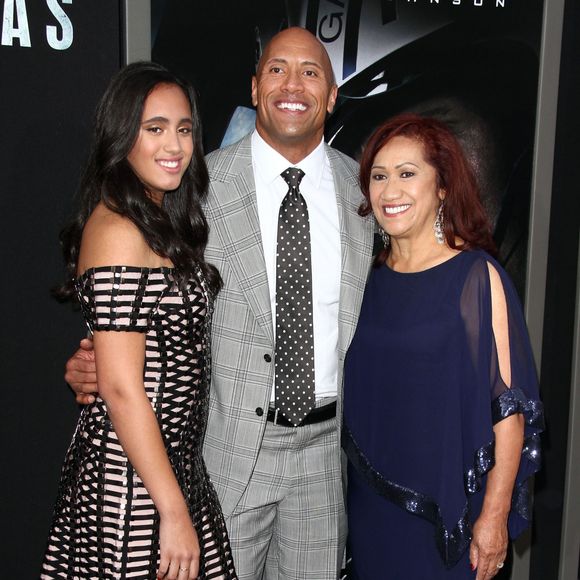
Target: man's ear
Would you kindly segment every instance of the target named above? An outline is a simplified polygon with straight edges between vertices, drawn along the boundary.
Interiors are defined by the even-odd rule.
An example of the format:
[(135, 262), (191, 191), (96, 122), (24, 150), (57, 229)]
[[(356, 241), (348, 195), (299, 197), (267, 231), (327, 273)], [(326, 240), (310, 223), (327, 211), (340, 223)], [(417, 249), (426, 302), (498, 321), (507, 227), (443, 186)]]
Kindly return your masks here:
[(331, 114), (335, 106), (338, 92), (338, 88), (337, 85), (333, 85), (330, 92), (327, 105), (327, 110), (328, 114)]
[(251, 87), (251, 95), (252, 103), (254, 107), (257, 107), (257, 80), (256, 75), (252, 76)]

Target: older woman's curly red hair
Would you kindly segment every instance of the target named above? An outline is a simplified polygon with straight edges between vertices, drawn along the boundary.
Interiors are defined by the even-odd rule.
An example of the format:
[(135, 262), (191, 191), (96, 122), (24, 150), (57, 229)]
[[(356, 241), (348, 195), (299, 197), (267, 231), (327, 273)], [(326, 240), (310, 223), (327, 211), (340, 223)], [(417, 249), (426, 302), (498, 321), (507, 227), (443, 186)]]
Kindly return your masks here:
[[(400, 114), (388, 120), (376, 129), (369, 139), (363, 152), (360, 167), (360, 186), (365, 199), (359, 209), (359, 215), (365, 216), (372, 212), (369, 193), (371, 171), (374, 160), (379, 151), (392, 139), (400, 136), (416, 140), (422, 145), (425, 160), (437, 171), (438, 187), (444, 189), (446, 193), (443, 209), (444, 235), (449, 247), (463, 250), (482, 249), (494, 255), (496, 251), (492, 235), (490, 223), (480, 199), (479, 190), (474, 173), (457, 139), (446, 125), (435, 119), (412, 114)], [(385, 263), (389, 250), (382, 250), (377, 257), (374, 264), (379, 265)]]

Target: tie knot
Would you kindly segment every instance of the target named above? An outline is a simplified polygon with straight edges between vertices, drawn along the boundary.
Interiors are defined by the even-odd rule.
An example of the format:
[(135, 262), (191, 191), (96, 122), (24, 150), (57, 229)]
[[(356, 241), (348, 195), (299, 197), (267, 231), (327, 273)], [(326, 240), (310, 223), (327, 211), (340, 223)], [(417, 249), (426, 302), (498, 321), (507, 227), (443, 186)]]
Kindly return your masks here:
[(294, 167), (290, 167), (281, 173), (281, 176), (286, 182), (290, 188), (298, 188), (302, 179), (305, 174), (301, 169)]

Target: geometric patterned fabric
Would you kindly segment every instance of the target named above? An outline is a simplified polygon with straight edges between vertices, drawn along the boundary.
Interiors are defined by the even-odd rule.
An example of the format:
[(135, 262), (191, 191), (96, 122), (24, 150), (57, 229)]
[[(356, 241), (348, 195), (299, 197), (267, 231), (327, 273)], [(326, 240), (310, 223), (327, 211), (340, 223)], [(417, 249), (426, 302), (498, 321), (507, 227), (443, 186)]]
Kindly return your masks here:
[(275, 366), (275, 408), (290, 421), (294, 426), (298, 426), (315, 405), (314, 358), (312, 292), (311, 257), (309, 217), (307, 205), (299, 190), (299, 186), (304, 174), (302, 170), (291, 167), (282, 172), (281, 176), (287, 183), (290, 189), (280, 205), (277, 236), (276, 279), (276, 343)]
[[(146, 333), (146, 352), (144, 374), (145, 390), (157, 417), (169, 459), (183, 493), (198, 535), (201, 550), (199, 579), (236, 579), (229, 541), (219, 503), (203, 462), (202, 447), (207, 419), (210, 375), (210, 329), (211, 301), (200, 270), (183, 293), (174, 281), (172, 268), (146, 268), (123, 266), (92, 268), (77, 279), (77, 290), (86, 323), (92, 331), (130, 331)], [(104, 401), (98, 397), (94, 403), (83, 408), (63, 466), (57, 500), (40, 578), (127, 579), (155, 579), (159, 563), (159, 516), (154, 504), (139, 477), (126, 457), (109, 420)]]

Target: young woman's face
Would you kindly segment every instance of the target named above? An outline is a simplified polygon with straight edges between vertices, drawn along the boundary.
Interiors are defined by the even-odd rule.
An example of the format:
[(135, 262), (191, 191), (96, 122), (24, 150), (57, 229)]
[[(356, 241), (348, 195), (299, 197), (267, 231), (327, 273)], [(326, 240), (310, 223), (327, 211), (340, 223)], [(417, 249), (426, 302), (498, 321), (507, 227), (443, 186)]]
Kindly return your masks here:
[(182, 177), (190, 162), (193, 151), (192, 126), (192, 113), (188, 99), (180, 87), (168, 84), (160, 84), (154, 88), (145, 101), (140, 128), (136, 141), (127, 158), (133, 170), (144, 186), (147, 192), (156, 203), (160, 204), (166, 191), (175, 190), (180, 184)]

